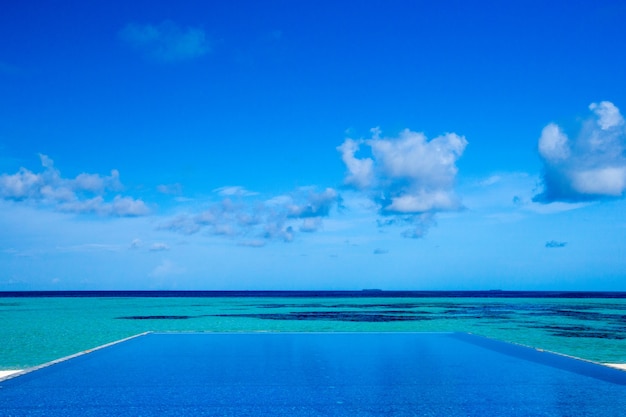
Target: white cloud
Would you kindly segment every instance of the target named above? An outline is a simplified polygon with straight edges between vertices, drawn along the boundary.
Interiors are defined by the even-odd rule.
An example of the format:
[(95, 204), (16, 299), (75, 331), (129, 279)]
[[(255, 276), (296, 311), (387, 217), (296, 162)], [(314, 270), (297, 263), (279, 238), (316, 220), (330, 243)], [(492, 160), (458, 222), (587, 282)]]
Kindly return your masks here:
[(235, 196), (239, 197), (254, 196), (259, 193), (250, 191), (240, 186), (226, 186), (218, 188), (212, 190), (222, 196), (229, 197)]
[(105, 214), (106, 210), (106, 204), (102, 196), (98, 196), (88, 199), (79, 200), (74, 195), (73, 201), (65, 202), (58, 202), (56, 208), (61, 211), (71, 213), (80, 213), (85, 214), (90, 213)]
[[(461, 209), (461, 204), (453, 189), (457, 171), (456, 162), (464, 152), (467, 142), (465, 138), (454, 133), (448, 133), (430, 140), (422, 133), (405, 129), (395, 138), (381, 138), (379, 129), (375, 127), (372, 131), (372, 138), (358, 141), (347, 139), (338, 149), (348, 170), (345, 183), (369, 194), (378, 205), (380, 214), (386, 216), (399, 216), (403, 223), (412, 222), (422, 226), (404, 234), (413, 237), (422, 236), (425, 230), (421, 230), (424, 225), (422, 215), (443, 211)], [(372, 157), (357, 158), (356, 154), (363, 145), (368, 146)], [(380, 224), (398, 223), (393, 219)]]
[(264, 205), (270, 207), (278, 207), (283, 206), (289, 204), (291, 204), (293, 200), (291, 196), (285, 195), (278, 195), (280, 196), (271, 197), (273, 198), (264, 201)]
[(44, 154), (39, 154), (40, 159), (42, 166), (49, 169), (49, 170), (53, 170), (54, 168), (54, 163), (52, 159), (48, 156)]
[(620, 196), (626, 187), (626, 166), (620, 166), (618, 167), (605, 167), (575, 172), (571, 172), (572, 185), (574, 189), (583, 194), (588, 195)]
[(538, 146), (539, 148), (540, 155), (547, 160), (554, 161), (564, 160), (569, 157), (570, 153), (567, 136), (562, 131), (559, 126), (553, 123), (549, 123), (542, 131)]
[[(319, 192), (313, 187), (303, 187), (288, 195), (279, 196), (268, 200), (248, 199), (241, 201), (235, 201), (225, 197), (221, 202), (212, 204), (201, 212), (180, 214), (163, 223), (159, 228), (175, 231), (189, 235), (203, 231), (211, 235), (234, 238), (240, 240), (242, 245), (259, 247), (264, 245), (246, 244), (252, 242), (278, 240), (288, 242), (294, 241), (297, 229), (301, 232), (313, 232), (322, 228), (322, 219), (328, 217), (332, 208), (339, 204), (340, 197), (336, 190), (329, 188)], [(250, 196), (257, 195), (239, 187), (222, 187), (214, 190), (224, 197), (237, 196)]]
[(167, 243), (159, 242), (155, 242), (157, 243), (153, 243), (150, 247), (149, 250), (153, 252), (162, 251), (166, 251), (170, 249), (169, 245), (165, 244)]
[(624, 124), (624, 120), (620, 113), (619, 109), (611, 102), (607, 101), (603, 101), (599, 103), (594, 103), (590, 104), (589, 109), (593, 111), (598, 118), (598, 124), (602, 130), (606, 130), (623, 125)]
[(103, 251), (108, 252), (117, 252), (121, 250), (120, 245), (114, 244), (88, 243), (76, 245), (66, 246), (57, 246), (55, 251), (64, 252), (99, 252)]
[(624, 155), (626, 148), (626, 131), (623, 119), (617, 107), (612, 102), (605, 101), (598, 103), (593, 103), (588, 107), (594, 115), (584, 123), (582, 128), (575, 140), (571, 140), (560, 127), (552, 123), (545, 127), (539, 140), (539, 153), (544, 162), (543, 191), (534, 197), (535, 201), (546, 203), (557, 201), (569, 202), (588, 201), (609, 198), (621, 197), (626, 189), (626, 159)]
[(555, 201), (557, 202), (545, 203), (541, 203), (531, 202), (523, 206), (524, 209), (534, 213), (543, 214), (549, 214), (560, 213), (580, 209), (588, 206), (593, 203), (585, 202), (571, 203), (567, 202), (563, 202)]
[(468, 142), (464, 138), (454, 134), (447, 134), (433, 139), (429, 141), (423, 133), (413, 132), (407, 129), (402, 132), (398, 138), (390, 139), (373, 139), (369, 142), (384, 179), (392, 181), (408, 181), (405, 192), (428, 189), (449, 189), (457, 172), (456, 161), (462, 154)]
[(31, 196), (35, 196), (40, 188), (43, 181), (40, 176), (24, 168), (21, 168), (17, 173), (12, 175), (4, 174), (0, 175), (0, 197), (12, 199), (23, 199)]
[(50, 185), (45, 185), (39, 190), (43, 199), (47, 201), (66, 202), (73, 201), (77, 199), (75, 192), (71, 189), (64, 186), (59, 186), (55, 187)]
[(392, 198), (391, 203), (383, 210), (393, 213), (422, 213), (430, 211), (443, 211), (451, 209), (455, 209), (459, 207), (458, 199), (449, 192), (438, 190), (431, 192), (423, 190), (417, 190), (415, 194), (403, 195)]
[(100, 193), (106, 190), (120, 190), (122, 186), (119, 180), (119, 172), (116, 170), (112, 170), (111, 175), (107, 177), (103, 177), (97, 174), (80, 173), (73, 181), (75, 189), (87, 191), (94, 193)]
[(320, 217), (312, 217), (308, 218), (305, 218), (301, 224), (299, 230), (303, 232), (314, 232), (320, 229), (322, 225), (322, 221)]
[(164, 223), (159, 226), (159, 229), (165, 230), (169, 230), (181, 233), (187, 235), (191, 235), (200, 231), (203, 226), (203, 224), (198, 220), (198, 216), (194, 216), (187, 214), (179, 214), (174, 217), (169, 219)]
[(40, 154), (40, 158), (44, 171), (36, 173), (22, 167), (16, 174), (0, 174), (0, 198), (11, 200), (28, 202), (50, 206), (60, 211), (76, 213), (94, 213), (103, 215), (126, 216), (138, 216), (148, 214), (149, 210), (143, 201), (120, 195), (116, 195), (112, 201), (107, 201), (104, 197), (108, 191), (120, 190), (122, 186), (119, 180), (119, 174), (118, 170), (112, 170), (110, 176), (101, 176), (97, 174), (82, 173), (73, 179), (63, 178), (60, 173), (55, 167), (53, 160), (46, 155)]
[(139, 216), (148, 214), (150, 210), (148, 208), (145, 203), (141, 200), (130, 197), (125, 197), (118, 195), (116, 195), (113, 201), (110, 205), (105, 205), (106, 211), (108, 211), (112, 214), (118, 216)]
[(326, 188), (323, 192), (317, 193), (314, 191), (308, 191), (305, 201), (300, 204), (290, 204), (287, 206), (288, 210), (288, 217), (303, 218), (327, 216), (330, 210), (338, 200), (338, 194), (333, 188)]
[(210, 52), (211, 48), (210, 44), (206, 37), (205, 33), (202, 29), (189, 27), (183, 29), (173, 22), (166, 21), (158, 25), (144, 24), (127, 24), (119, 33), (120, 38), (131, 46), (141, 51), (147, 56), (158, 61), (169, 62), (183, 61), (198, 58)]
[(162, 184), (157, 186), (157, 191), (164, 194), (180, 196), (182, 193), (182, 188), (181, 184), (177, 183), (173, 184)]
[(480, 181), (479, 181), (477, 185), (481, 187), (488, 187), (499, 183), (503, 180), (501, 175), (494, 174)]
[(359, 159), (354, 156), (359, 149), (362, 141), (355, 141), (349, 138), (340, 146), (336, 148), (341, 152), (343, 161), (346, 165), (349, 173), (345, 179), (345, 183), (360, 189), (363, 189), (369, 187), (373, 181), (373, 165), (374, 161), (370, 158)]
[(292, 242), (294, 238), (294, 231), (292, 226), (285, 226), (284, 224), (276, 222), (270, 222), (264, 225), (264, 232), (262, 237), (270, 240), (277, 239), (281, 240), (285, 242)]

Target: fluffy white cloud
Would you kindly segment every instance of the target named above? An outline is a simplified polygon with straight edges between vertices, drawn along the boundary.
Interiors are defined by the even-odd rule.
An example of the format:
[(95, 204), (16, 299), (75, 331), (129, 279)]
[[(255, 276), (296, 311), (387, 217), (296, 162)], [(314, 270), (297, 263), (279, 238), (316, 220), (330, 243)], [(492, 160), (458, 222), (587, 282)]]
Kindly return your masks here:
[(625, 188), (626, 182), (626, 166), (610, 167), (600, 168), (576, 172), (571, 173), (572, 186), (577, 191), (586, 195), (591, 195), (620, 196)]
[[(406, 129), (395, 138), (381, 138), (379, 128), (374, 128), (372, 138), (358, 141), (347, 139), (338, 149), (347, 168), (345, 183), (369, 194), (378, 204), (380, 214), (386, 216), (398, 216), (405, 223), (415, 223), (418, 227), (404, 235), (415, 237), (422, 236), (425, 231), (423, 214), (459, 209), (461, 204), (453, 189), (457, 171), (456, 162), (462, 155), (467, 145), (467, 139), (454, 133), (448, 133), (430, 140), (422, 133)], [(360, 158), (356, 156), (361, 147), (367, 147), (371, 155)], [(380, 224), (397, 223), (395, 219), (390, 222), (385, 221)]]
[(458, 208), (459, 204), (458, 199), (449, 192), (442, 190), (436, 190), (431, 192), (423, 190), (418, 190), (413, 194), (407, 194), (392, 198), (391, 203), (384, 209), (389, 212), (402, 213), (422, 213), (430, 211), (443, 211)]
[(567, 136), (562, 131), (559, 126), (553, 123), (549, 123), (542, 131), (538, 146), (540, 154), (544, 159), (554, 162), (566, 159), (570, 156), (570, 151)]
[(370, 158), (365, 158), (359, 159), (355, 157), (356, 152), (358, 151), (362, 142), (357, 141), (347, 138), (342, 145), (337, 148), (341, 153), (343, 162), (345, 163), (348, 169), (348, 174), (345, 180), (346, 185), (347, 184), (361, 189), (369, 187), (372, 183), (374, 173), (373, 168), (374, 161)]
[(107, 192), (119, 190), (123, 187), (119, 180), (119, 174), (118, 170), (112, 170), (110, 176), (101, 176), (97, 174), (82, 173), (73, 179), (63, 178), (60, 173), (55, 167), (53, 160), (46, 155), (40, 155), (41, 164), (44, 168), (43, 172), (36, 173), (22, 167), (16, 174), (0, 174), (0, 198), (21, 201), (26, 201), (51, 206), (61, 211), (77, 213), (94, 213), (103, 215), (126, 216), (138, 216), (148, 214), (149, 210), (143, 201), (120, 195), (116, 195), (112, 201), (106, 201), (104, 196)]
[(593, 111), (598, 118), (597, 123), (602, 130), (606, 130), (623, 125), (624, 124), (624, 120), (620, 113), (619, 109), (611, 102), (607, 101), (603, 101), (599, 103), (593, 103), (589, 105), (589, 109)]
[(161, 61), (172, 62), (188, 60), (200, 57), (210, 52), (211, 48), (204, 31), (201, 29), (188, 27), (186, 28), (181, 28), (173, 22), (166, 21), (158, 25), (144, 24), (145, 25), (133, 24), (129, 24), (122, 29), (119, 33), (120, 38), (133, 47), (141, 51), (151, 58)]
[(107, 210), (109, 210), (111, 214), (119, 216), (140, 216), (148, 214), (149, 210), (145, 203), (141, 200), (130, 197), (124, 197), (117, 194), (111, 204), (104, 207), (111, 207)]
[(560, 127), (552, 123), (545, 127), (539, 140), (539, 153), (544, 162), (543, 191), (534, 197), (535, 201), (546, 203), (557, 201), (570, 202), (586, 201), (623, 196), (626, 186), (626, 159), (623, 154), (626, 149), (626, 130), (624, 120), (616, 106), (607, 100), (599, 103), (592, 103), (589, 107), (593, 114), (583, 125), (581, 130), (575, 140), (571, 140)]
[(4, 174), (0, 175), (0, 194), (3, 198), (18, 199), (23, 199), (28, 197), (37, 195), (43, 182), (41, 176), (21, 167), (18, 173), (12, 175)]
[(97, 193), (101, 193), (107, 190), (121, 190), (122, 186), (119, 180), (119, 171), (115, 170), (111, 170), (111, 175), (107, 177), (103, 177), (97, 174), (80, 173), (73, 181), (74, 189)]
[(312, 191), (309, 192), (304, 202), (287, 205), (289, 217), (298, 218), (307, 218), (327, 216), (332, 207), (338, 200), (338, 194), (333, 188), (326, 188), (323, 192), (319, 193)]
[(408, 181), (405, 191), (432, 189), (449, 189), (457, 172), (456, 161), (462, 154), (467, 144), (466, 139), (453, 133), (438, 137), (429, 141), (423, 133), (413, 132), (407, 129), (403, 131), (397, 139), (382, 139), (376, 138), (368, 142), (380, 167), (379, 171), (384, 179), (395, 182)]

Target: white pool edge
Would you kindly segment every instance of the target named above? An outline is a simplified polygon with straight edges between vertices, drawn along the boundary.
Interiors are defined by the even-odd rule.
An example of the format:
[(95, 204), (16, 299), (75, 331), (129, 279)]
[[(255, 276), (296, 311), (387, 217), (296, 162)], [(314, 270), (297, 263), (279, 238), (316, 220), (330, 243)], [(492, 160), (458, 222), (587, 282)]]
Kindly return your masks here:
[(152, 333), (151, 331), (141, 333), (131, 336), (86, 350), (67, 356), (33, 367), (20, 370), (10, 370), (0, 371), (0, 383), (6, 380), (14, 378), (40, 369), (84, 355), (99, 350), (121, 343), (126, 341)]

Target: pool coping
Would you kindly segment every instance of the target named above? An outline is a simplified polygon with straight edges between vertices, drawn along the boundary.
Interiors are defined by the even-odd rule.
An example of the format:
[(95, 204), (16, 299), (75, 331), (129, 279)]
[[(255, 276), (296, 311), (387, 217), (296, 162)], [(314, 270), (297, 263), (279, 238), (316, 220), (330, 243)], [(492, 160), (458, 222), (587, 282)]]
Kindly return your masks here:
[(66, 356), (32, 367), (26, 368), (4, 376), (0, 378), (0, 383), (5, 381), (11, 379), (57, 364), (78, 357), (127, 341), (133, 339), (152, 333), (152, 331), (147, 331), (118, 340), (111, 342)]

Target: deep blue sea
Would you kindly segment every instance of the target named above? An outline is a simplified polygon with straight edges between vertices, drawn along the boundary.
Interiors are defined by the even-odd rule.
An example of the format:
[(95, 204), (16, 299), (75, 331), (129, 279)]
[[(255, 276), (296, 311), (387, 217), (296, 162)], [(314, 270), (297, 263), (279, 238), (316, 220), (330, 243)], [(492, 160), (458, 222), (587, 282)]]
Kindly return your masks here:
[(249, 332), (416, 332), (451, 331), (466, 332), (600, 362), (626, 363), (626, 293), (602, 292), (546, 292), (464, 291), (444, 292), (363, 290), (359, 291), (293, 291), (233, 292), (187, 291), (0, 292), (0, 369), (20, 369), (34, 366), (146, 331)]

